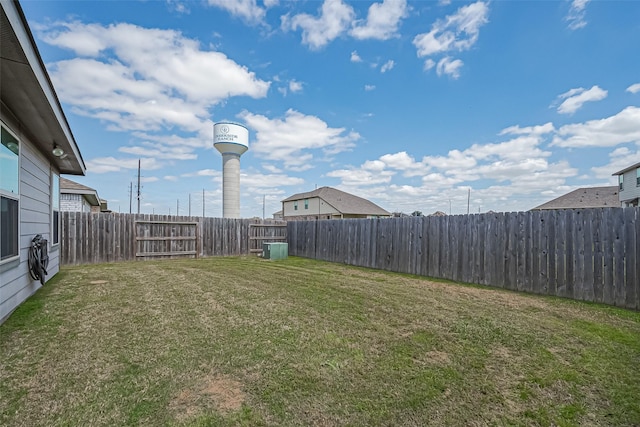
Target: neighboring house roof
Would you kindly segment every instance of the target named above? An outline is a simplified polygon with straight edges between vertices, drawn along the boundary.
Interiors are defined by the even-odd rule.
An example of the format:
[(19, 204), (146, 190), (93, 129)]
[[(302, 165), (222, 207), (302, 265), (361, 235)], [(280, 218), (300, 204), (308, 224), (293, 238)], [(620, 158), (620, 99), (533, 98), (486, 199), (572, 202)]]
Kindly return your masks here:
[(589, 187), (577, 189), (557, 198), (531, 209), (534, 210), (563, 209), (586, 208), (619, 207), (620, 203), (618, 195), (618, 186), (607, 186), (603, 187)]
[(629, 171), (640, 167), (640, 162), (639, 162), (619, 171), (612, 174), (613, 176), (620, 175), (621, 175)]
[(328, 187), (322, 187), (313, 191), (304, 193), (298, 193), (283, 200), (283, 202), (312, 198), (317, 197), (334, 207), (338, 211), (343, 214), (370, 215), (391, 215), (389, 212), (370, 201), (343, 191)]
[(79, 194), (83, 196), (91, 206), (100, 206), (102, 200), (99, 198), (96, 190), (73, 181), (67, 179), (63, 177), (60, 177), (60, 192), (66, 194)]
[[(7, 107), (16, 120), (24, 125), (23, 131), (36, 146), (61, 173), (76, 175), (84, 175), (86, 168), (83, 160), (35, 42), (20, 4), (16, 1), (1, 1), (0, 6), (0, 67), (0, 88), (1, 108)], [(51, 154), (55, 144), (66, 152), (63, 156), (57, 157)]]

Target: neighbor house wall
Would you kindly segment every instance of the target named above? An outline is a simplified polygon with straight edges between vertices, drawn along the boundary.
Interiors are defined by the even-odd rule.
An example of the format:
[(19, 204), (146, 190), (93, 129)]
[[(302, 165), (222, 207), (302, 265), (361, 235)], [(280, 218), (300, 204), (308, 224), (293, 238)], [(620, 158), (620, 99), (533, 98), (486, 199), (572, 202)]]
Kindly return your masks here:
[(323, 219), (327, 219), (328, 216), (332, 217), (341, 213), (335, 209), (335, 208), (323, 200), (317, 197), (308, 198), (308, 209), (305, 209), (305, 199), (301, 199), (297, 200), (298, 208), (299, 209), (295, 210), (295, 201), (288, 201), (283, 203), (283, 215), (284, 219), (289, 219), (293, 218), (298, 219), (314, 219), (319, 216)]
[(52, 174), (58, 171), (52, 171), (50, 163), (31, 142), (23, 131), (24, 127), (20, 125), (5, 115), (1, 115), (0, 119), (19, 138), (20, 148), (19, 162), (20, 166), (19, 233), (19, 258), (11, 261), (0, 264), (0, 324), (4, 321), (13, 310), (41, 287), (40, 282), (31, 279), (28, 268), (28, 254), (31, 241), (35, 235), (40, 234), (49, 241), (49, 260), (47, 280), (57, 273), (59, 269), (59, 245), (51, 246), (51, 186)]
[(623, 202), (638, 199), (640, 196), (640, 186), (637, 182), (637, 168), (626, 171), (623, 175), (623, 189), (619, 191), (619, 197), (623, 207), (627, 205)]
[(60, 211), (77, 212), (92, 212), (92, 207), (81, 194), (61, 193), (60, 198)]

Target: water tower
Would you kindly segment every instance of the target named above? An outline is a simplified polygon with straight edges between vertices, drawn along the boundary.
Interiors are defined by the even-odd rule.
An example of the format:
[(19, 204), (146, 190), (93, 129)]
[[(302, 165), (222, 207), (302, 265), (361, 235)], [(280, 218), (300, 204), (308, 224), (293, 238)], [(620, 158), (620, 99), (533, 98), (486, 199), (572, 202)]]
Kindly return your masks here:
[(248, 141), (249, 133), (246, 127), (234, 123), (224, 122), (214, 124), (214, 147), (222, 154), (223, 162), (223, 218), (240, 218), (240, 156), (248, 150)]

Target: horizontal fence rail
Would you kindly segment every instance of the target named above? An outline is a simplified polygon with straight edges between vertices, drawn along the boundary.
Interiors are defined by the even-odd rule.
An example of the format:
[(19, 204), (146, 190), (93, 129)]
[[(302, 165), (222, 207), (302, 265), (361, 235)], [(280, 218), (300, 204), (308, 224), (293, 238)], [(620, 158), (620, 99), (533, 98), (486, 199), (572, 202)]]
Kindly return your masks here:
[(248, 255), (260, 251), (250, 250), (257, 248), (256, 243), (286, 241), (286, 227), (283, 221), (260, 220), (137, 214), (61, 212), (61, 265), (72, 265), (135, 260), (195, 257)]
[(507, 289), (609, 304), (638, 310), (640, 304), (640, 208), (616, 208), (561, 210), (377, 219), (298, 221), (288, 222), (287, 231), (290, 255), (469, 283), (494, 286)]

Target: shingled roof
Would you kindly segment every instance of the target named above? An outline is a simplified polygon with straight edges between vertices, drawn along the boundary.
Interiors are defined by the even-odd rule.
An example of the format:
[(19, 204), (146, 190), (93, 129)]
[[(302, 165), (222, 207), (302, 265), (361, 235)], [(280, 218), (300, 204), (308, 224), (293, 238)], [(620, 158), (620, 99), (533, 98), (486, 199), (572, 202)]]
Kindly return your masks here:
[(564, 209), (587, 208), (620, 207), (620, 203), (618, 193), (618, 186), (607, 186), (603, 187), (589, 187), (577, 189), (557, 198), (531, 209), (534, 210)]
[(306, 199), (317, 197), (334, 207), (338, 211), (343, 214), (372, 215), (391, 215), (390, 213), (372, 202), (363, 198), (351, 194), (331, 187), (322, 187), (313, 191), (295, 194), (283, 200), (283, 202)]
[(100, 206), (101, 203), (96, 190), (92, 188), (83, 185), (60, 176), (60, 192), (70, 194), (78, 194), (83, 195), (92, 206)]

